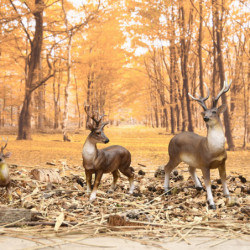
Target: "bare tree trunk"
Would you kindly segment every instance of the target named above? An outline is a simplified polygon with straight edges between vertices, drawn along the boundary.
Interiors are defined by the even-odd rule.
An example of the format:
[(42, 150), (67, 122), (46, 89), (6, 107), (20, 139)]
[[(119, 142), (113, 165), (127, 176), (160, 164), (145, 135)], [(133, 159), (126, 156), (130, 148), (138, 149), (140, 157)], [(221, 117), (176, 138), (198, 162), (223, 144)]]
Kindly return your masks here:
[[(43, 85), (38, 88), (38, 129), (44, 129), (45, 115), (45, 85)], [(40, 60), (39, 65), (39, 81), (43, 80), (42, 79), (42, 60)]]
[(81, 115), (79, 103), (78, 93), (78, 89), (76, 77), (74, 74), (75, 83), (76, 91), (76, 102), (78, 114), (78, 128), (81, 128)]
[(19, 140), (23, 139), (24, 140), (30, 140), (31, 138), (31, 113), (30, 108), (31, 96), (31, 92), (27, 91), (26, 92), (25, 97), (21, 111), (18, 124), (19, 124), (18, 129), (18, 135), (17, 139)]
[(59, 123), (60, 107), (60, 89), (61, 75), (62, 73), (60, 69), (58, 77), (57, 90), (56, 89), (56, 77), (54, 77), (53, 84), (53, 93), (54, 109), (54, 129), (60, 128), (59, 127)]
[[(222, 34), (223, 30), (222, 26), (222, 22), (224, 7), (222, 4), (221, 9), (221, 17), (219, 17), (218, 9), (218, 5), (216, 5), (216, 10), (214, 14), (216, 15), (216, 27), (217, 47), (218, 59), (218, 63), (220, 82), (220, 87), (222, 88), (224, 84), (225, 78), (224, 64), (223, 60), (222, 49)], [(235, 146), (233, 140), (231, 131), (231, 127), (229, 113), (228, 108), (224, 113), (225, 137), (226, 136), (229, 149), (230, 150), (234, 150)], [(222, 103), (226, 105), (227, 105), (227, 100), (226, 95), (222, 95)]]
[(69, 89), (71, 82), (71, 55), (72, 37), (72, 32), (69, 30), (67, 16), (66, 12), (64, 8), (64, 0), (62, 0), (62, 7), (64, 14), (64, 20), (67, 33), (68, 37), (67, 54), (67, 78), (66, 85), (64, 91), (64, 111), (63, 115), (62, 128), (64, 131), (65, 132), (67, 127), (68, 119), (69, 96)]
[[(249, 102), (250, 84), (245, 84), (245, 82), (243, 82), (244, 96), (244, 135), (243, 144), (243, 148), (246, 149), (248, 142), (249, 144), (249, 140), (250, 126), (248, 121), (249, 119)], [(248, 78), (249, 80), (250, 78), (250, 77)]]
[(31, 139), (31, 113), (30, 106), (32, 91), (33, 93), (32, 86), (33, 82), (36, 77), (36, 72), (35, 72), (38, 67), (40, 60), (41, 51), (43, 39), (43, 11), (44, 5), (43, 0), (35, 0), (36, 7), (36, 11), (33, 13), (35, 17), (36, 25), (34, 38), (31, 44), (31, 53), (30, 58), (28, 64), (28, 76), (25, 82), (25, 97), (23, 103), (22, 109), (20, 114), (18, 128), (18, 135), (17, 140), (25, 139)]
[(203, 27), (203, 18), (202, 20), (203, 10), (202, 5), (203, 1), (201, 0), (199, 1), (200, 13), (200, 17), (199, 34), (199, 40), (198, 38), (199, 44), (198, 52), (199, 58), (199, 70), (200, 68), (199, 74), (200, 86), (200, 90), (201, 96), (204, 96), (203, 81), (203, 71), (202, 54), (202, 41), (203, 35), (202, 37)]
[[(181, 23), (182, 35), (180, 41), (181, 39), (181, 64), (182, 68), (183, 86), (183, 92), (184, 102), (186, 102), (186, 105), (181, 108), (183, 108), (186, 106), (188, 122), (188, 131), (193, 131), (192, 117), (191, 114), (190, 100), (188, 95), (189, 87), (188, 68), (188, 59), (189, 55), (190, 39), (191, 39), (190, 36), (186, 42), (185, 38), (186, 36), (185, 17), (185, 13), (183, 5), (181, 8), (180, 6)], [(182, 5), (184, 4), (183, 2)]]

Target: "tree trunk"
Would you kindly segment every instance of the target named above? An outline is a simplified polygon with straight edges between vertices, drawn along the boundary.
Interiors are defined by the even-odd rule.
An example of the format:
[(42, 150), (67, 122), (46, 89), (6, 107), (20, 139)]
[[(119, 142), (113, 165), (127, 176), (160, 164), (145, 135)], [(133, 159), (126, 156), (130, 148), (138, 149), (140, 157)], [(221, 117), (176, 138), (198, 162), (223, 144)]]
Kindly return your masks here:
[(244, 98), (244, 133), (243, 144), (243, 148), (246, 149), (248, 142), (249, 144), (249, 139), (250, 125), (248, 121), (249, 119), (249, 92), (250, 84), (245, 84), (247, 83), (243, 82)]
[(21, 112), (19, 116), (19, 120), (18, 125), (19, 123), (18, 130), (18, 135), (17, 140), (31, 140), (31, 113), (30, 109), (31, 109), (30, 105), (31, 99), (31, 93), (27, 91), (25, 97), (21, 111)]
[(75, 83), (76, 91), (76, 102), (78, 114), (78, 128), (81, 128), (81, 115), (79, 103), (78, 92), (78, 87), (76, 77), (74, 74)]
[(202, 97), (204, 96), (203, 81), (203, 70), (202, 53), (202, 40), (203, 22), (202, 24), (203, 20), (202, 21), (203, 10), (202, 5), (203, 1), (201, 0), (199, 1), (200, 13), (200, 17), (199, 34), (199, 40), (198, 38), (199, 44), (198, 52), (199, 60), (199, 72), (200, 88), (200, 93)]
[(62, 7), (64, 14), (64, 20), (66, 29), (68, 36), (67, 56), (67, 80), (65, 88), (64, 97), (64, 110), (63, 117), (62, 128), (64, 131), (65, 133), (67, 126), (68, 120), (68, 116), (69, 98), (69, 89), (71, 82), (71, 55), (72, 37), (72, 32), (69, 30), (67, 16), (66, 12), (64, 8), (64, 1), (62, 0)]
[[(223, 33), (222, 22), (224, 6), (221, 6), (221, 17), (219, 17), (218, 6), (217, 4), (216, 6), (215, 16), (216, 18), (216, 33), (217, 43), (218, 63), (220, 82), (220, 88), (222, 88), (224, 84), (225, 78), (224, 64), (222, 52), (222, 31)], [(231, 127), (229, 113), (228, 108), (224, 113), (225, 137), (226, 136), (229, 149), (230, 150), (234, 150), (235, 146), (233, 140), (231, 131)], [(227, 105), (227, 99), (225, 94), (221, 96), (222, 100), (222, 103), (226, 105)]]
[[(185, 18), (185, 13), (183, 5), (180, 9), (181, 20), (180, 24), (181, 22), (182, 35), (180, 41), (181, 39), (181, 65), (182, 69), (183, 87), (183, 94), (184, 102), (186, 102), (186, 105), (181, 107), (184, 108), (186, 107), (187, 112), (188, 124), (188, 131), (193, 131), (192, 117), (191, 114), (190, 100), (188, 95), (189, 87), (188, 70), (188, 66), (189, 50), (190, 40), (185, 40), (186, 35)], [(186, 39), (190, 39), (190, 36), (189, 38)], [(182, 5), (184, 4), (183, 2)]]
[[(42, 86), (38, 88), (38, 129), (44, 129), (45, 115), (45, 85), (42, 85)], [(39, 66), (39, 79), (41, 82), (42, 78), (42, 62), (40, 59)]]
[(28, 76), (25, 82), (25, 96), (22, 108), (19, 119), (18, 126), (18, 135), (17, 140), (27, 139), (31, 139), (31, 112), (30, 107), (31, 97), (32, 93), (35, 89), (33, 85), (35, 79), (37, 79), (36, 74), (40, 60), (41, 51), (43, 39), (43, 14), (44, 4), (43, 0), (35, 0), (36, 7), (34, 13), (36, 23), (34, 39), (31, 43), (31, 51), (30, 58), (28, 62)]
[(60, 107), (60, 89), (61, 75), (61, 71), (59, 71), (58, 81), (57, 88), (57, 92), (56, 89), (56, 77), (54, 78), (53, 83), (53, 93), (54, 109), (54, 129), (58, 129), (59, 127), (59, 123)]

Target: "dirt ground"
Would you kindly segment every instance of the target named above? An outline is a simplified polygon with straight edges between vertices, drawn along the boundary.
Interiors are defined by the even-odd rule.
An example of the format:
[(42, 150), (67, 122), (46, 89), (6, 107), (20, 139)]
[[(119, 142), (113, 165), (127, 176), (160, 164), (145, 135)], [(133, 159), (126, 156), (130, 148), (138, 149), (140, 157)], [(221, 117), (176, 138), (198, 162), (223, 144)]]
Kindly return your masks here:
[(174, 240), (171, 238), (160, 241), (154, 241), (142, 240), (138, 241), (114, 237), (97, 237), (82, 239), (84, 238), (78, 235), (71, 236), (66, 236), (62, 238), (57, 238), (43, 239), (39, 238), (30, 240), (18, 238), (6, 237), (0, 236), (0, 249), (16, 250), (33, 249), (31, 250), (40, 249), (62, 249), (66, 250), (68, 249), (72, 250), (83, 249), (93, 250), (108, 249), (113, 249), (126, 250), (130, 249), (143, 250), (153, 250), (160, 249), (179, 250), (181, 249), (186, 250), (204, 250), (208, 249), (213, 250), (248, 250), (250, 245), (250, 237), (246, 237), (246, 239), (242, 239), (224, 240), (212, 238), (190, 238), (188, 243), (182, 241)]
[[(241, 202), (236, 207), (226, 208), (225, 202), (217, 194), (221, 193), (221, 187), (217, 185), (216, 180), (219, 176), (217, 170), (212, 170), (211, 178), (217, 189), (215, 190), (216, 196), (215, 200), (220, 203), (220, 207), (214, 215), (205, 209), (205, 192), (197, 194), (193, 189), (184, 189), (189, 183), (188, 179), (187, 166), (181, 164), (177, 169), (185, 179), (181, 182), (175, 182), (171, 184), (179, 189), (175, 197), (169, 198), (162, 197), (163, 178), (155, 179), (154, 174), (158, 167), (166, 164), (168, 160), (168, 144), (173, 135), (167, 135), (163, 129), (152, 129), (140, 127), (110, 127), (104, 130), (110, 141), (109, 145), (121, 145), (127, 148), (132, 154), (132, 165), (137, 176), (140, 170), (144, 171), (146, 176), (136, 177), (138, 189), (143, 194), (138, 197), (130, 197), (125, 194), (127, 180), (121, 178), (118, 182), (118, 189), (112, 196), (106, 193), (111, 180), (109, 176), (105, 177), (99, 189), (97, 201), (92, 204), (87, 203), (89, 197), (76, 193), (81, 191), (84, 195), (84, 188), (74, 186), (74, 179), (77, 175), (84, 180), (84, 170), (82, 166), (81, 152), (84, 141), (88, 135), (88, 131), (79, 131), (71, 134), (72, 142), (62, 142), (62, 134), (35, 133), (32, 141), (16, 141), (16, 135), (6, 132), (0, 134), (8, 138), (9, 142), (6, 151), (12, 151), (12, 156), (8, 161), (15, 185), (14, 208), (24, 207), (23, 198), (29, 196), (34, 190), (34, 183), (30, 178), (30, 171), (35, 168), (51, 168), (65, 174), (64, 180), (67, 182), (60, 188), (81, 189), (71, 194), (74, 198), (67, 196), (62, 197), (53, 195), (51, 199), (46, 199), (48, 212), (46, 215), (49, 220), (55, 220), (62, 208), (73, 202), (78, 210), (84, 203), (85, 209), (93, 211), (84, 217), (84, 213), (75, 215), (72, 209), (66, 209), (65, 215), (68, 220), (77, 221), (83, 221), (88, 218), (95, 220), (95, 213), (101, 213), (106, 214), (119, 211), (125, 213), (138, 207), (143, 206), (144, 211), (152, 211), (153, 222), (162, 223), (167, 227), (165, 211), (174, 233), (155, 232), (154, 228), (145, 227), (145, 234), (140, 233), (143, 228), (136, 229), (131, 233), (116, 232), (111, 234), (108, 230), (103, 233), (97, 227), (97, 233), (92, 233), (90, 237), (84, 230), (76, 234), (76, 230), (66, 234), (54, 234), (52, 226), (52, 233), (48, 236), (40, 234), (47, 228), (40, 229), (33, 227), (38, 233), (28, 233), (32, 228), (23, 228), (26, 233), (22, 232), (21, 228), (5, 228), (0, 226), (0, 249), (67, 249), (102, 249), (106, 248), (119, 249), (181, 249), (249, 249), (250, 239), (246, 232), (250, 230), (249, 216), (240, 212), (242, 208), (249, 208), (250, 204), (248, 192), (249, 188), (249, 167), (250, 157), (249, 150), (240, 150), (241, 140), (236, 140), (236, 151), (228, 152), (228, 158), (226, 163), (228, 177), (231, 184), (230, 190)], [(191, 234), (193, 220), (198, 220), (198, 225), (200, 218), (218, 223), (224, 220), (229, 226), (217, 230), (209, 224), (204, 224), (200, 233)], [(33, 200), (29, 199), (28, 202), (34, 202), (33, 209), (39, 210), (40, 197), (47, 187), (39, 184), (39, 193), (35, 195)], [(179, 223), (184, 219), (189, 226), (187, 230), (179, 230)], [(230, 230), (230, 224), (234, 220), (239, 218), (238, 225)], [(181, 206), (185, 206), (184, 213), (192, 212), (186, 219), (182, 214)], [(0, 205), (4, 203), (5, 193), (0, 189), (1, 200)], [(239, 179), (239, 175), (246, 178), (246, 183), (242, 184)], [(156, 199), (155, 205), (150, 203), (152, 199)], [(156, 192), (147, 189), (156, 187)], [(139, 217), (138, 221), (144, 221), (144, 217)], [(97, 148), (106, 147), (100, 143)], [(55, 190), (59, 189), (61, 185), (56, 185)], [(242, 220), (242, 231), (239, 226)], [(142, 184), (146, 192), (142, 191)], [(196, 205), (189, 206), (189, 202)], [(224, 227), (219, 223), (217, 227)], [(197, 175), (202, 176), (199, 170)], [(233, 193), (237, 190), (237, 196)], [(92, 228), (86, 229), (92, 232)], [(190, 198), (185, 198), (184, 194)], [(148, 201), (143, 201), (150, 197)], [(146, 204), (150, 204), (147, 209)]]

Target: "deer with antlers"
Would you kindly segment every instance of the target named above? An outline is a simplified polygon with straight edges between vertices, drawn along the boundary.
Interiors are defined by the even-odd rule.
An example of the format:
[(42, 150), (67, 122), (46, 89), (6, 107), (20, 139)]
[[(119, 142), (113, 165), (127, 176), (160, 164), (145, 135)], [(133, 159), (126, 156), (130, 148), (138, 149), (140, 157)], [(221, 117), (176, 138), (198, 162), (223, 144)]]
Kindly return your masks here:
[(189, 165), (189, 171), (194, 182), (197, 190), (201, 190), (202, 186), (196, 174), (196, 168), (201, 169), (207, 193), (207, 200), (209, 209), (216, 209), (216, 205), (214, 203), (211, 187), (210, 176), (210, 169), (218, 168), (223, 188), (224, 197), (230, 198), (229, 192), (226, 183), (226, 176), (225, 163), (227, 156), (225, 149), (225, 138), (222, 124), (219, 115), (226, 110), (226, 106), (224, 104), (217, 108), (217, 103), (220, 97), (228, 91), (231, 85), (231, 81), (229, 85), (224, 80), (224, 85), (218, 95), (214, 98), (211, 110), (207, 108), (205, 102), (209, 97), (209, 90), (206, 84), (205, 84), (207, 91), (207, 96), (196, 98), (189, 93), (188, 93), (190, 97), (201, 105), (204, 111), (201, 113), (206, 124), (207, 130), (207, 136), (205, 137), (196, 134), (192, 132), (183, 132), (173, 137), (170, 142), (168, 150), (169, 154), (169, 161), (165, 167), (165, 177), (164, 186), (165, 192), (169, 192), (169, 180), (171, 171), (181, 162), (184, 162)]
[(8, 195), (9, 201), (12, 201), (11, 187), (10, 182), (10, 178), (8, 166), (6, 162), (5, 163), (5, 159), (10, 157), (11, 153), (9, 152), (5, 153), (3, 152), (5, 148), (6, 148), (8, 143), (8, 139), (6, 140), (5, 141), (3, 137), (3, 142), (4, 140), (5, 144), (4, 146), (1, 146), (0, 159), (0, 187), (6, 187), (6, 188)]
[[(98, 150), (96, 144), (99, 143), (108, 143), (109, 140), (104, 133), (103, 129), (109, 122), (102, 122), (103, 115), (96, 119), (94, 115), (90, 115), (87, 109), (87, 107), (85, 104), (85, 111), (88, 116), (93, 120), (93, 124), (87, 122), (87, 127), (91, 132), (88, 136), (84, 144), (82, 152), (83, 161), (83, 165), (85, 169), (87, 188), (87, 192), (91, 193), (90, 196), (90, 201), (94, 201), (96, 198), (96, 193), (102, 177), (103, 173), (112, 173), (113, 177), (113, 182), (110, 191), (114, 191), (116, 187), (117, 180), (119, 176), (119, 171), (128, 177), (130, 185), (129, 193), (133, 194), (134, 186), (134, 176), (133, 169), (130, 165), (131, 161), (131, 155), (129, 151), (123, 147), (118, 145), (114, 145), (100, 150)], [(94, 185), (92, 191), (91, 190), (91, 186), (92, 176), (93, 172), (95, 175)]]

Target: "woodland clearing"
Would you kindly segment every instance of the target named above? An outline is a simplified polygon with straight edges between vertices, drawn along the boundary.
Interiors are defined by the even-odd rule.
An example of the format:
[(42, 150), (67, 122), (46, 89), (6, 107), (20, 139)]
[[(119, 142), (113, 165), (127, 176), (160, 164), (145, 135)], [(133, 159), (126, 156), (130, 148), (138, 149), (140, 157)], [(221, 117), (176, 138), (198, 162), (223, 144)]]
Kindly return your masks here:
[[(72, 134), (72, 142), (61, 142), (61, 134), (37, 133), (33, 135), (33, 140), (25, 141), (19, 141), (14, 134), (5, 132), (0, 133), (9, 139), (7, 151), (12, 151), (12, 156), (8, 160), (13, 182), (13, 203), (7, 207), (18, 209), (23, 208), (28, 209), (36, 214), (32, 221), (17, 220), (12, 223), (1, 223), (1, 235), (20, 238), (34, 242), (38, 246), (31, 249), (50, 247), (57, 243), (39, 242), (41, 238), (65, 237), (72, 234), (81, 234), (82, 239), (97, 237), (108, 237), (113, 236), (137, 241), (154, 246), (155, 242), (160, 242), (169, 237), (177, 242), (184, 241), (188, 246), (190, 237), (209, 237), (215, 240), (215, 245), (234, 239), (246, 238), (250, 234), (249, 221), (250, 210), (249, 199), (249, 168), (250, 156), (249, 151), (244, 150), (228, 151), (227, 170), (229, 190), (235, 202), (232, 206), (228, 207), (225, 199), (222, 195), (222, 188), (218, 181), (218, 170), (211, 170), (211, 178), (217, 210), (213, 211), (207, 209), (205, 191), (196, 191), (190, 178), (185, 165), (181, 164), (177, 167), (178, 173), (182, 178), (172, 178), (173, 194), (168, 196), (164, 195), (163, 186), (163, 176), (154, 177), (157, 168), (167, 163), (168, 159), (168, 144), (172, 136), (168, 134), (162, 129), (153, 129), (142, 127), (125, 126), (127, 127), (109, 127), (105, 129), (105, 133), (110, 139), (109, 145), (119, 144), (127, 148), (132, 154), (132, 165), (135, 170), (136, 180), (136, 188), (133, 196), (127, 194), (128, 184), (127, 178), (123, 176), (119, 177), (117, 190), (111, 194), (107, 192), (112, 179), (110, 173), (104, 176), (97, 194), (97, 199), (92, 204), (88, 200), (89, 196), (85, 192), (85, 180), (81, 157), (82, 146), (89, 132), (85, 130)], [(59, 172), (63, 180), (62, 184), (51, 184), (33, 180), (30, 171), (35, 168), (51, 168)], [(6, 206), (7, 202), (5, 190), (1, 188), (1, 206)], [(105, 147), (99, 143), (98, 148)], [(201, 176), (199, 170), (197, 176)]]

